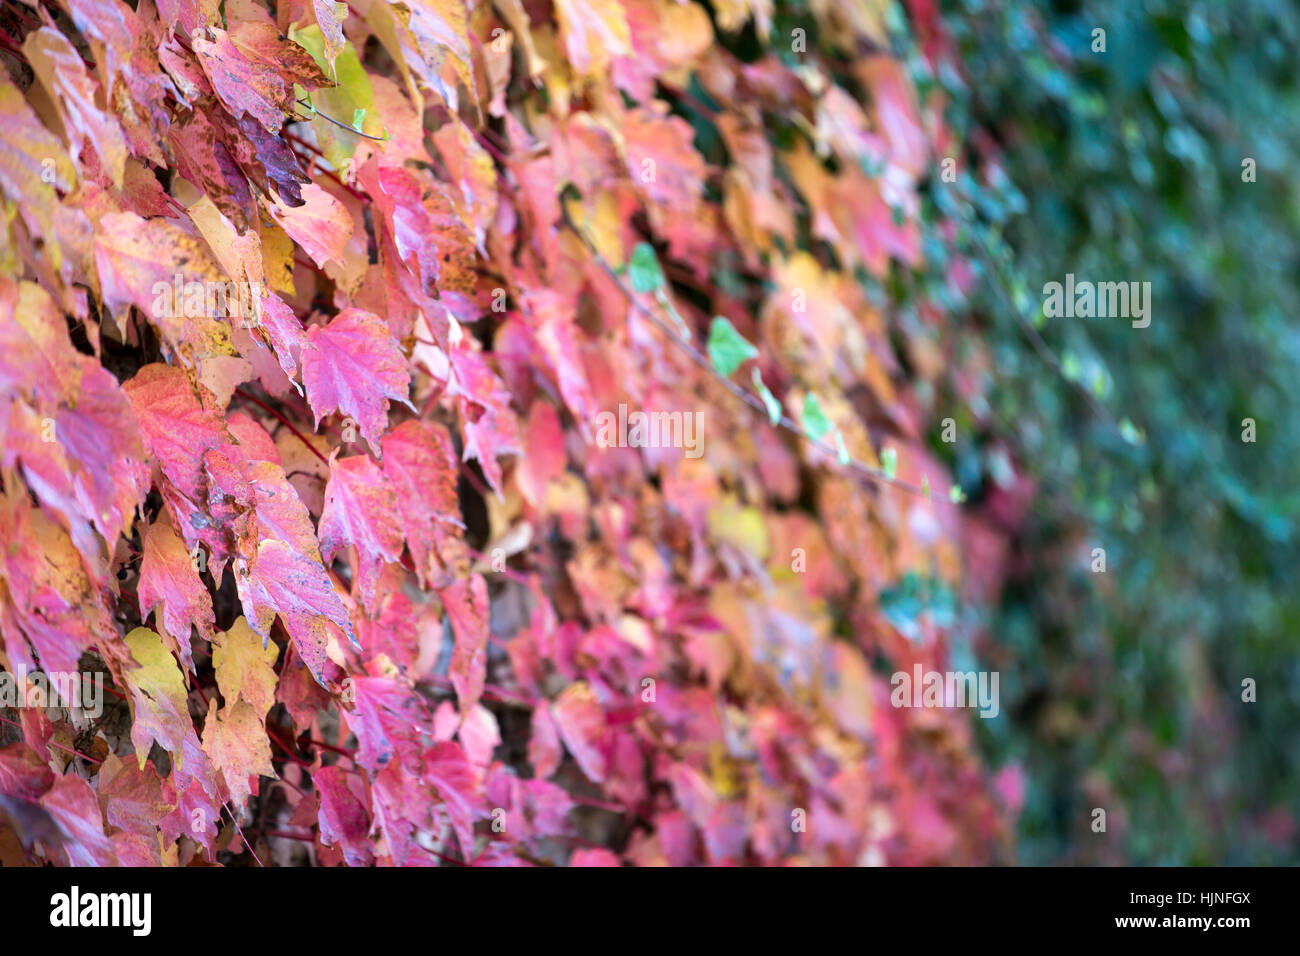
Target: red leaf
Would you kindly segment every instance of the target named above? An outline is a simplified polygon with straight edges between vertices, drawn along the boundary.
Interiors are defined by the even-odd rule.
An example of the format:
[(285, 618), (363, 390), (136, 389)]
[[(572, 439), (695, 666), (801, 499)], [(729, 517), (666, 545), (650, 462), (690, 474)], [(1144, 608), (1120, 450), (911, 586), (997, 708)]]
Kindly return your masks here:
[(20, 798), (29, 801), (37, 801), (54, 784), (55, 776), (38, 754), (24, 743), (16, 742), (0, 748), (0, 795)]
[(301, 204), (278, 204), (271, 207), (272, 214), (288, 235), (300, 245), (318, 266), (324, 266), (328, 261), (342, 262), (344, 251), (353, 233), (353, 221), (346, 208), (337, 198), (313, 183), (307, 183), (300, 191)]
[(104, 833), (102, 819), (96, 793), (86, 781), (72, 775), (65, 775), (58, 778), (52, 789), (41, 798), (40, 804), (56, 821), (65, 838), (62, 845), (72, 866), (117, 866), (118, 862), (111, 843)]
[(376, 582), (383, 562), (400, 562), (403, 546), (402, 529), (398, 520), (398, 499), (385, 475), (370, 457), (365, 455), (339, 458), (336, 451), (330, 458), (330, 473), (319, 528), (321, 551), (326, 561), (348, 546), (355, 548), (358, 562), (357, 587), (362, 604), (369, 609), (374, 608)]
[(477, 775), (460, 746), (453, 742), (443, 742), (436, 744), (425, 753), (422, 768), (421, 779), (434, 787), (444, 802), (462, 850), (467, 854), (474, 847), (473, 824), (476, 814), (476, 807), (481, 798), (481, 786)]
[(465, 438), (464, 459), (477, 458), (485, 476), (493, 489), (500, 493), (502, 474), (496, 459), (500, 455), (519, 453), (518, 425), (510, 405), (510, 395), (479, 353), (469, 346), (452, 348), (449, 354), (454, 372), (453, 379), (448, 382), (450, 394), (460, 397)]
[(531, 735), (529, 741), (527, 754), (529, 762), (533, 768), (535, 779), (548, 779), (558, 768), (563, 756), (557, 728), (547, 703), (543, 700), (534, 707), (531, 722)]
[(192, 39), (192, 47), (219, 98), (236, 117), (247, 112), (272, 133), (278, 132), (284, 123), (284, 113), (293, 110), (295, 81), (314, 89), (326, 83), (304, 49), (279, 36), (272, 25), (268, 30), (259, 23), (242, 23), (231, 33), (216, 27), (207, 27), (213, 41), (201, 35)]
[(177, 641), (187, 668), (193, 668), (190, 652), (190, 629), (192, 624), (205, 640), (211, 641), (215, 619), (209, 593), (193, 564), (190, 553), (163, 512), (149, 528), (145, 536), (138, 589), (141, 614), (147, 616), (155, 607), (162, 606), (161, 622), (166, 632)]
[(373, 862), (373, 852), (368, 841), (370, 818), (365, 804), (357, 791), (364, 795), (364, 786), (357, 775), (347, 773), (337, 766), (329, 766), (316, 771), (313, 776), (313, 784), (321, 797), (319, 818), (321, 842), (326, 845), (340, 844), (349, 866), (365, 866)]
[(458, 471), (451, 439), (446, 429), (439, 424), (407, 421), (385, 435), (382, 443), (384, 472), (396, 494), (396, 506), (415, 569), (422, 582), (427, 585), (434, 571), (431, 561), (435, 556), (444, 568), (451, 568), (465, 557), (461, 534), (463, 528), (456, 488)]
[(302, 354), (303, 381), (317, 426), (324, 415), (338, 411), (353, 418), (372, 448), (377, 448), (386, 424), (387, 398), (408, 404), (410, 378), (404, 357), (382, 319), (361, 309), (349, 308), (341, 312), (326, 326), (313, 326), (308, 331), (309, 346)]
[(461, 711), (466, 712), (478, 702), (485, 683), (488, 635), (488, 600), (486, 583), (481, 575), (474, 575), (469, 580), (457, 579), (439, 592), (451, 623), (456, 640), (450, 665), (450, 673)]
[(349, 727), (356, 736), (359, 744), (357, 762), (368, 769), (377, 772), (399, 755), (406, 762), (419, 760), (418, 738), (421, 732), (428, 732), (428, 719), (424, 712), (423, 699), (409, 687), (394, 678), (385, 676), (365, 676), (353, 679), (354, 707), (345, 713)]
[(141, 369), (124, 387), (134, 409), (146, 447), (160, 466), (164, 474), (181, 493), (195, 502), (203, 499), (202, 455), (204, 450), (218, 447), (230, 440), (218, 412), (204, 406), (197, 397), (188, 377), (182, 370), (168, 365), (152, 364)]
[(236, 574), (236, 582), (246, 618), (250, 626), (264, 641), (269, 639), (271, 626), (276, 616), (280, 616), (299, 654), (317, 682), (326, 688), (325, 667), (332, 628), (341, 631), (354, 640), (348, 614), (325, 569), (319, 562), (278, 540), (265, 540), (260, 543), (255, 559)]
[(553, 717), (566, 746), (588, 778), (599, 784), (605, 779), (607, 763), (603, 740), (605, 732), (605, 717), (594, 693), (587, 683), (579, 682), (566, 687), (552, 705)]

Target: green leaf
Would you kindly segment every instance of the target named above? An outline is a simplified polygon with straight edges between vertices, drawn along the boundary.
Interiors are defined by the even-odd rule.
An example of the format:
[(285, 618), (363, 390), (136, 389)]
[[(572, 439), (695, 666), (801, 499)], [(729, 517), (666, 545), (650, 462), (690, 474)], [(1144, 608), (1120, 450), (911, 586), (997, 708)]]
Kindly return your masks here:
[(840, 464), (847, 466), (852, 463), (852, 458), (848, 451), (843, 439), (842, 434), (837, 428), (835, 431), (835, 441), (837, 452), (837, 456)]
[(628, 270), (633, 289), (639, 293), (651, 292), (663, 286), (665, 279), (652, 246), (647, 243), (638, 243), (628, 263)]
[(811, 438), (818, 441), (830, 431), (833, 427), (826, 415), (815, 393), (809, 393), (804, 399), (802, 411), (802, 426)]
[(949, 499), (952, 503), (957, 504), (964, 502), (966, 497), (961, 487), (955, 484), (950, 487), (949, 495)]
[(366, 108), (359, 107), (354, 109), (352, 123), (352, 127), (358, 131), (362, 130), (366, 115)]
[(1138, 446), (1144, 444), (1144, 437), (1140, 430), (1126, 417), (1119, 422), (1119, 429), (1122, 437), (1129, 445)]
[(755, 347), (739, 334), (730, 321), (721, 316), (715, 316), (710, 326), (707, 347), (709, 356), (716, 370), (723, 376), (729, 376), (744, 362), (756, 357), (759, 353)]
[(881, 467), (885, 478), (892, 481), (896, 478), (897, 462), (897, 451), (892, 447), (886, 447), (881, 451), (880, 458)]
[(928, 499), (931, 493), (930, 484), (928, 479), (928, 475), (924, 475), (922, 480), (921, 491)]
[(753, 385), (762, 399), (767, 411), (770, 423), (775, 426), (780, 423), (782, 416), (782, 408), (780, 403), (768, 388), (763, 381), (759, 370), (756, 366), (752, 372)]

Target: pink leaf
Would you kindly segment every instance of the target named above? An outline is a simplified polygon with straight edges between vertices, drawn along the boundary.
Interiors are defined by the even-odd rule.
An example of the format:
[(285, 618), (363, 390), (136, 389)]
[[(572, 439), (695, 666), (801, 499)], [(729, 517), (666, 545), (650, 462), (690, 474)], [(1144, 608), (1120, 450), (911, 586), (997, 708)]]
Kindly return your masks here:
[(408, 403), (410, 377), (405, 360), (386, 323), (378, 317), (361, 309), (349, 308), (341, 312), (326, 326), (313, 326), (308, 331), (309, 346), (302, 355), (303, 380), (317, 426), (324, 416), (336, 411), (353, 418), (372, 448), (377, 448), (386, 424), (387, 399)]
[(398, 499), (383, 472), (368, 455), (339, 458), (336, 451), (331, 457), (330, 471), (319, 528), (321, 552), (327, 561), (348, 546), (355, 548), (358, 562), (357, 586), (363, 605), (370, 610), (374, 608), (376, 583), (383, 562), (400, 562), (403, 546), (403, 537), (398, 518)]

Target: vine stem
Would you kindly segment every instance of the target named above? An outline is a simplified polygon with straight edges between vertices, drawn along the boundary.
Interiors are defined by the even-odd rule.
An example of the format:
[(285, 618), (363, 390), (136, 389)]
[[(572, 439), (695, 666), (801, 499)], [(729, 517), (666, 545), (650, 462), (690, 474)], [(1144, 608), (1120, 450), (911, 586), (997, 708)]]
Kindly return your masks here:
[[(97, 764), (102, 764), (103, 760), (62, 745), (52, 741), (48, 741), (47, 745)], [(14, 727), (23, 730), (22, 725), (6, 718), (0, 716), (0, 722)]]
[(323, 463), (328, 467), (329, 461), (296, 427), (277, 411), (266, 403), (239, 388), (235, 388), (234, 394), (257, 405), (270, 414), (286, 427)]
[(386, 142), (388, 137), (378, 137), (367, 134), (324, 113), (319, 111), (307, 100), (298, 99), (296, 102), (310, 110), (314, 115), (326, 120), (336, 126), (363, 138), (379, 142)]
[(265, 866), (255, 852), (244, 833), (235, 813), (234, 809), (227, 804), (223, 804), (223, 808), (227, 810), (234, 826), (249, 853), (258, 865), (259, 868), (265, 868)]

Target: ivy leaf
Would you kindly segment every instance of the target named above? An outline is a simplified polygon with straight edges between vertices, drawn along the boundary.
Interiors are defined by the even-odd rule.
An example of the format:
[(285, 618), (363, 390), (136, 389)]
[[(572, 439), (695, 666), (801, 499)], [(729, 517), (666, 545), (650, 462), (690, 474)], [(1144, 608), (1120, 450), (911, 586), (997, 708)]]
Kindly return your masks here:
[(190, 553), (173, 528), (165, 508), (145, 534), (138, 593), (142, 616), (161, 605), (160, 627), (177, 641), (186, 665), (192, 666), (189, 649), (191, 625), (195, 626), (202, 637), (211, 641), (215, 620), (211, 597), (193, 563)]
[(320, 798), (320, 839), (325, 846), (339, 845), (349, 866), (365, 866), (373, 861), (373, 851), (368, 839), (370, 823), (364, 784), (359, 774), (349, 773), (337, 766), (327, 766), (314, 773), (311, 780)]
[(707, 348), (710, 359), (716, 370), (725, 377), (733, 374), (738, 367), (759, 354), (757, 349), (743, 337), (725, 317), (715, 315), (710, 326)]
[(782, 418), (782, 406), (763, 381), (759, 369), (755, 367), (752, 373), (752, 380), (755, 388), (763, 402), (768, 414), (769, 421), (774, 426), (779, 425)]
[(834, 427), (826, 415), (817, 396), (810, 392), (804, 399), (801, 416), (803, 428), (813, 440), (820, 441)]
[(897, 464), (897, 451), (892, 447), (886, 447), (881, 451), (880, 458), (881, 468), (885, 478), (892, 481), (896, 478)]
[(159, 635), (147, 628), (139, 627), (124, 638), (138, 665), (124, 675), (132, 694), (133, 708), (132, 743), (135, 747), (139, 766), (143, 768), (153, 742), (157, 743), (179, 760), (183, 758), (183, 745), (187, 733), (192, 732), (188, 712), (187, 693), (181, 673), (174, 658), (164, 645)]
[(488, 598), (486, 583), (481, 575), (474, 575), (468, 580), (458, 578), (440, 592), (455, 638), (453, 652), (449, 667), (452, 681), (462, 712), (467, 712), (480, 698), (485, 683), (489, 631), (487, 614)]
[(385, 428), (388, 399), (408, 403), (410, 375), (405, 358), (384, 321), (377, 316), (358, 308), (350, 308), (340, 312), (327, 326), (313, 326), (308, 331), (308, 346), (301, 356), (303, 380), (317, 426), (325, 415), (338, 411), (353, 418), (372, 448), (378, 448), (380, 437)]
[(552, 706), (552, 715), (563, 742), (589, 779), (598, 783), (606, 778), (607, 760), (603, 743), (606, 726), (605, 716), (594, 692), (588, 683), (581, 682), (566, 686)]
[(270, 641), (265, 645), (253, 632), (245, 618), (241, 615), (213, 647), (212, 661), (221, 694), (228, 704), (239, 698), (246, 700), (262, 720), (274, 704), (277, 681), (274, 665), (279, 653), (279, 647)]
[(652, 246), (643, 242), (636, 246), (627, 266), (629, 277), (634, 290), (639, 293), (652, 292), (662, 287), (666, 281)]
[(408, 421), (386, 434), (383, 439), (383, 472), (395, 492), (398, 515), (417, 575), (427, 584), (438, 567), (452, 564), (464, 551), (460, 536), (463, 530), (456, 490), (458, 471), (453, 442), (446, 428), (440, 424)]
[(396, 563), (401, 559), (403, 539), (396, 493), (384, 473), (368, 454), (339, 458), (336, 451), (331, 457), (330, 477), (328, 482), (318, 531), (322, 555), (327, 562), (349, 545), (355, 549), (357, 562), (356, 590), (363, 605), (369, 609), (375, 606), (375, 594), (380, 570), (385, 561)]
[(348, 614), (325, 569), (320, 562), (278, 540), (265, 540), (260, 543), (255, 559), (234, 578), (249, 626), (264, 642), (269, 640), (271, 626), (277, 614), (281, 617), (299, 655), (321, 685), (326, 687), (325, 666), (331, 626), (355, 640)]
[(210, 700), (202, 738), (203, 749), (221, 773), (230, 792), (231, 801), (237, 808), (243, 808), (251, 794), (257, 790), (256, 779), (261, 776), (277, 777), (271, 762), (270, 743), (263, 722), (252, 705), (240, 698), (218, 710), (216, 699)]

